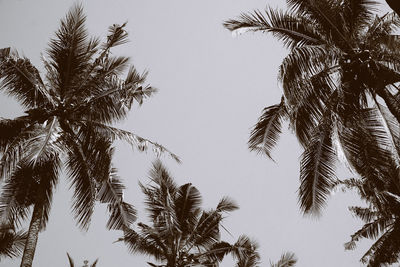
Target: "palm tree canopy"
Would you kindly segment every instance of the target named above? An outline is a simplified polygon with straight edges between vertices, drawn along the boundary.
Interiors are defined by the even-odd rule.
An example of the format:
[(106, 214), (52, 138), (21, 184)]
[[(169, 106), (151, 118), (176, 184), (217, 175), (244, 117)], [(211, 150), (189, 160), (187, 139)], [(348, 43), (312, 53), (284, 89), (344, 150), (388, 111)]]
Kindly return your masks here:
[[(363, 221), (364, 225), (356, 232), (351, 236), (351, 240), (345, 244), (345, 249), (350, 250), (355, 249), (358, 242), (365, 238), (374, 240), (373, 244), (366, 252), (360, 261), (370, 267), (376, 267), (396, 263), (400, 258), (400, 244), (398, 236), (400, 228), (400, 192), (398, 182), (394, 179), (388, 179), (372, 182), (365, 180), (352, 178), (342, 181), (338, 184), (347, 189), (356, 190), (364, 201), (369, 205), (366, 207), (360, 207), (354, 206), (349, 208), (352, 214)], [(394, 169), (391, 176), (398, 179), (398, 173)]]
[[(271, 152), (278, 140), (283, 121), (289, 121), (290, 125), (304, 149), (301, 160), (299, 199), (301, 210), (306, 214), (318, 215), (324, 206), (336, 181), (335, 168), (338, 158), (343, 159), (364, 178), (384, 174), (387, 165), (398, 160), (397, 138), (388, 126), (398, 124), (400, 117), (400, 107), (397, 103), (398, 90), (394, 83), (400, 81), (400, 49), (400, 40), (396, 34), (400, 24), (400, 19), (395, 13), (389, 13), (382, 16), (375, 15), (375, 1), (365, 0), (351, 0), (339, 1), (287, 0), (288, 10), (284, 11), (268, 8), (263, 12), (257, 10), (251, 13), (244, 13), (239, 18), (226, 21), (223, 25), (231, 31), (259, 31), (273, 34), (277, 39), (282, 41), (290, 53), (283, 59), (278, 77), (283, 89), (283, 95), (280, 103), (266, 108), (250, 134), (249, 149), (271, 156)], [(392, 113), (390, 118), (384, 113)], [(383, 99), (385, 106), (379, 98)]]
[[(136, 228), (126, 231), (124, 236), (121, 240), (125, 242), (132, 253), (140, 253), (154, 257), (158, 261), (163, 262), (163, 266), (189, 266), (195, 264), (204, 264), (208, 266), (217, 266), (226, 254), (232, 254), (238, 261), (237, 266), (254, 266), (260, 256), (256, 253), (257, 245), (247, 237), (241, 236), (234, 245), (220, 240), (220, 227), (224, 218), (223, 214), (236, 210), (238, 206), (230, 199), (226, 197), (222, 198), (215, 209), (205, 211), (201, 209), (201, 196), (199, 191), (190, 183), (178, 186), (161, 162), (157, 161), (153, 165), (150, 175), (150, 183), (145, 185), (140, 184), (142, 190), (145, 195), (145, 203), (149, 218), (151, 224), (137, 223)], [(158, 266), (153, 263), (148, 263), (152, 266)]]
[[(43, 208), (43, 228), (48, 217), (53, 192), (57, 183), (61, 166), (65, 166), (74, 192), (73, 199), (73, 212), (79, 226), (87, 230), (96, 200), (107, 203), (111, 215), (107, 226), (112, 229), (122, 229), (127, 227), (135, 220), (135, 210), (131, 205), (123, 201), (122, 194), (123, 186), (111, 164), (112, 142), (117, 139), (124, 140), (140, 151), (151, 147), (157, 154), (166, 152), (179, 162), (178, 157), (160, 145), (132, 133), (109, 125), (126, 118), (134, 103), (142, 104), (144, 100), (155, 93), (157, 89), (145, 84), (147, 72), (140, 74), (134, 67), (129, 65), (129, 58), (115, 55), (111, 53), (112, 48), (128, 42), (128, 35), (124, 28), (125, 24), (119, 25), (115, 24), (110, 27), (105, 41), (101, 42), (99, 38), (89, 36), (85, 26), (86, 19), (81, 5), (75, 5), (61, 21), (60, 27), (51, 41), (43, 61), (45, 72), (44, 76), (25, 58), (8, 48), (0, 49), (0, 69), (1, 91), (17, 99), (25, 109), (25, 115), (14, 119), (1, 119), (0, 124), (0, 177), (5, 181), (0, 200), (0, 216), (16, 222), (26, 218), (29, 206), (34, 203), (40, 203)], [(122, 77), (125, 71), (127, 76)]]

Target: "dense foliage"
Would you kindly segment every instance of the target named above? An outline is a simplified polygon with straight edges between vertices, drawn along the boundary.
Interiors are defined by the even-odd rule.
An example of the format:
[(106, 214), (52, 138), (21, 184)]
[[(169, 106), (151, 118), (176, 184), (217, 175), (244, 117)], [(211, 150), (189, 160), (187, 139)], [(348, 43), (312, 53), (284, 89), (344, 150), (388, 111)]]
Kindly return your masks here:
[(151, 224), (138, 223), (134, 229), (127, 231), (122, 239), (127, 245), (131, 252), (150, 256), (162, 264), (148, 263), (152, 266), (180, 267), (197, 265), (208, 266), (217, 266), (228, 253), (237, 259), (236, 267), (255, 267), (259, 262), (259, 256), (256, 243), (245, 236), (240, 236), (233, 245), (220, 239), (220, 230), (225, 214), (238, 209), (237, 205), (227, 197), (222, 198), (215, 209), (207, 210), (201, 210), (202, 199), (199, 191), (190, 183), (178, 186), (163, 165), (157, 160), (150, 173), (151, 182), (145, 185), (140, 184), (142, 190), (145, 195), (145, 203)]

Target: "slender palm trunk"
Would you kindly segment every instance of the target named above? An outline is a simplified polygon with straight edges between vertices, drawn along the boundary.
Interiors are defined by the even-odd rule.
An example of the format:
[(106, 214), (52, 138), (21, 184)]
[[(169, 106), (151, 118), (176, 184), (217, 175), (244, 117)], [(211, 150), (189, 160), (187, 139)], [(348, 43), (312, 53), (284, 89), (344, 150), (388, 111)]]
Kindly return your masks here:
[(20, 267), (31, 267), (32, 265), (36, 247), (39, 233), (43, 214), (43, 210), (42, 205), (38, 204), (35, 204), (34, 207), (30, 224), (27, 239), (25, 245), (24, 251)]

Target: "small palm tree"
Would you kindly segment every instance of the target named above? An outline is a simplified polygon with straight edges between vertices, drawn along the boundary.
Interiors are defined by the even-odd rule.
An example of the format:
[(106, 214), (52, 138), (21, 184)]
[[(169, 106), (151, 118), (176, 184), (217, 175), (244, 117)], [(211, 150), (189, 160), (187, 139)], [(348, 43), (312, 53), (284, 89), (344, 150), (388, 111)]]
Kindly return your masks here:
[[(400, 19), (396, 14), (390, 13), (383, 16), (374, 15), (374, 2), (367, 0), (347, 0), (341, 1), (319, 0), (287, 0), (288, 11), (270, 9), (243, 14), (237, 19), (226, 21), (224, 26), (232, 31), (258, 31), (270, 33), (283, 42), (289, 53), (280, 66), (279, 78), (283, 88), (283, 94), (280, 103), (266, 108), (251, 132), (249, 143), (250, 150), (265, 154), (269, 157), (280, 136), (283, 121), (288, 120), (304, 149), (301, 159), (299, 197), (301, 210), (307, 214), (319, 214), (336, 182), (335, 169), (337, 159), (342, 158), (363, 177), (383, 175), (389, 164), (399, 164), (399, 155), (396, 145), (396, 135), (389, 126), (394, 123), (391, 117), (400, 122), (400, 107), (397, 100), (400, 95), (398, 88), (393, 84), (400, 81), (400, 49), (400, 40), (394, 32), (400, 27)], [(379, 98), (383, 99), (385, 106)]]
[(241, 236), (234, 245), (220, 240), (220, 229), (224, 218), (223, 214), (238, 209), (237, 205), (227, 197), (222, 198), (215, 209), (205, 211), (200, 208), (201, 200), (200, 192), (190, 183), (178, 186), (163, 165), (158, 161), (153, 164), (150, 174), (151, 183), (147, 185), (140, 184), (142, 190), (146, 197), (145, 203), (151, 224), (140, 223), (136, 224), (137, 230), (132, 229), (125, 232), (125, 236), (119, 240), (124, 241), (132, 253), (138, 253), (151, 256), (161, 264), (147, 263), (152, 266), (180, 267), (197, 265), (210, 266), (216, 266), (229, 253), (237, 259), (239, 267), (252, 267), (259, 259), (258, 253), (256, 253), (257, 245), (247, 237)]
[[(117, 139), (122, 139), (141, 151), (150, 146), (158, 153), (167, 151), (164, 147), (126, 131), (111, 126), (111, 124), (126, 118), (134, 103), (142, 104), (144, 99), (150, 97), (157, 90), (145, 84), (146, 73), (140, 75), (133, 66), (129, 66), (127, 57), (114, 56), (111, 52), (112, 48), (127, 42), (127, 33), (122, 25), (113, 24), (110, 28), (106, 39), (103, 43), (97, 38), (90, 38), (85, 27), (85, 17), (81, 5), (75, 5), (61, 21), (61, 25), (55, 36), (50, 42), (46, 57), (43, 61), (46, 73), (43, 78), (27, 58), (22, 57), (8, 48), (0, 50), (0, 79), (5, 93), (16, 98), (25, 108), (25, 115), (14, 119), (0, 119), (0, 177), (5, 180), (0, 199), (0, 218), (18, 224), (28, 216), (29, 209), (33, 206), (33, 210), (21, 265), (23, 267), (31, 267), (39, 232), (44, 228), (49, 216), (53, 193), (59, 178), (62, 165), (66, 168), (74, 192), (73, 199), (73, 213), (78, 225), (83, 229), (88, 228), (96, 200), (108, 204), (110, 216), (107, 226), (111, 229), (126, 229), (135, 219), (135, 210), (133, 206), (123, 201), (122, 192), (123, 186), (111, 164), (112, 142)], [(121, 77), (126, 68), (130, 68), (125, 78)], [(177, 160), (176, 155), (169, 153)]]

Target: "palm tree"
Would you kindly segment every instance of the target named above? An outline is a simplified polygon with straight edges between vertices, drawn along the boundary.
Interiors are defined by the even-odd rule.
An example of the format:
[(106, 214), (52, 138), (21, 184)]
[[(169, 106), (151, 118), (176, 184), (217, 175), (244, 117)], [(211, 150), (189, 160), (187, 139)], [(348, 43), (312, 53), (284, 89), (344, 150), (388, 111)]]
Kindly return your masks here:
[[(400, 241), (399, 237), (400, 231), (400, 193), (399, 186), (394, 183), (392, 179), (383, 180), (380, 184), (370, 182), (366, 180), (351, 178), (338, 183), (348, 189), (355, 189), (366, 203), (368, 203), (368, 207), (350, 207), (349, 209), (354, 216), (362, 220), (365, 224), (355, 233), (351, 236), (351, 240), (344, 245), (347, 250), (355, 249), (357, 242), (365, 238), (375, 240), (374, 244), (366, 252), (360, 261), (370, 267), (376, 267), (389, 265), (397, 262), (400, 258)], [(398, 170), (392, 169), (392, 175), (398, 179)]]
[(297, 262), (297, 258), (294, 253), (290, 252), (284, 252), (281, 257), (277, 263), (270, 263), (271, 267), (294, 267)]
[(161, 264), (147, 263), (152, 266), (180, 267), (200, 265), (205, 266), (216, 266), (229, 253), (237, 259), (237, 267), (253, 267), (259, 259), (255, 242), (244, 236), (240, 236), (234, 245), (220, 240), (220, 227), (224, 218), (223, 214), (236, 210), (238, 207), (233, 201), (226, 197), (222, 198), (215, 209), (204, 211), (200, 206), (202, 199), (199, 191), (190, 183), (178, 186), (163, 165), (158, 161), (153, 164), (150, 174), (150, 183), (146, 185), (140, 184), (142, 190), (146, 197), (145, 201), (146, 209), (149, 214), (150, 224), (140, 223), (136, 225), (137, 230), (132, 229), (125, 232), (125, 236), (119, 240), (125, 242), (132, 253), (137, 253), (151, 256)]
[[(5, 181), (0, 198), (0, 216), (7, 221), (12, 221), (17, 225), (28, 216), (29, 209), (33, 205), (33, 210), (21, 265), (25, 267), (32, 264), (39, 231), (44, 229), (49, 215), (52, 196), (59, 178), (61, 167), (64, 165), (74, 191), (73, 200), (73, 213), (78, 225), (84, 230), (88, 228), (96, 200), (108, 204), (110, 216), (107, 226), (111, 229), (126, 229), (135, 219), (135, 210), (133, 206), (123, 201), (122, 192), (123, 186), (111, 164), (112, 142), (117, 139), (122, 139), (139, 150), (145, 150), (149, 145), (157, 153), (167, 152), (178, 161), (179, 159), (163, 147), (129, 132), (110, 126), (113, 123), (126, 118), (134, 102), (140, 104), (157, 90), (145, 83), (146, 73), (139, 74), (133, 66), (129, 67), (128, 57), (113, 56), (111, 49), (127, 42), (127, 33), (122, 25), (115, 24), (110, 27), (105, 42), (100, 42), (99, 38), (89, 37), (85, 25), (86, 18), (80, 5), (75, 5), (61, 21), (61, 25), (54, 38), (50, 42), (46, 58), (42, 57), (46, 73), (43, 78), (27, 58), (22, 57), (8, 48), (0, 50), (0, 79), (5, 93), (16, 98), (25, 109), (25, 115), (14, 119), (0, 119), (0, 177)], [(122, 79), (122, 73), (129, 68), (126, 77)]]
[(291, 126), (304, 149), (301, 160), (299, 199), (301, 210), (307, 214), (319, 214), (327, 199), (336, 180), (335, 167), (338, 157), (342, 158), (363, 177), (375, 177), (384, 175), (388, 164), (399, 163), (399, 154), (395, 144), (396, 138), (388, 125), (393, 122), (387, 120), (388, 113), (394, 116), (395, 120), (400, 121), (400, 106), (398, 102), (399, 92), (394, 83), (400, 81), (400, 53), (399, 49), (400, 39), (394, 33), (400, 25), (400, 18), (393, 12), (380, 17), (373, 14), (374, 2), (369, 0), (320, 1), (308, 0), (287, 0), (288, 11), (269, 9), (241, 15), (238, 19), (226, 21), (223, 25), (231, 31), (258, 31), (271, 33), (283, 42), (289, 53), (280, 66), (279, 78), (283, 88), (283, 94), (280, 103), (266, 108), (251, 133), (249, 141), (249, 149), (271, 157), (271, 151), (278, 141), (283, 121), (289, 120)]
[[(74, 261), (73, 260), (69, 254), (67, 252), (67, 256), (69, 261), (70, 267), (75, 267)], [(90, 266), (91, 267), (96, 267), (98, 260), (97, 258)], [(89, 267), (88, 263), (90, 263), (86, 260), (85, 259), (84, 264), (82, 267)]]
[(2, 224), (1, 226), (0, 224), (0, 258), (5, 257), (11, 257), (9, 258), (21, 256), (20, 255), (23, 250), (25, 241), (26, 239), (26, 233), (22, 231), (15, 231), (14, 227), (11, 225)]

